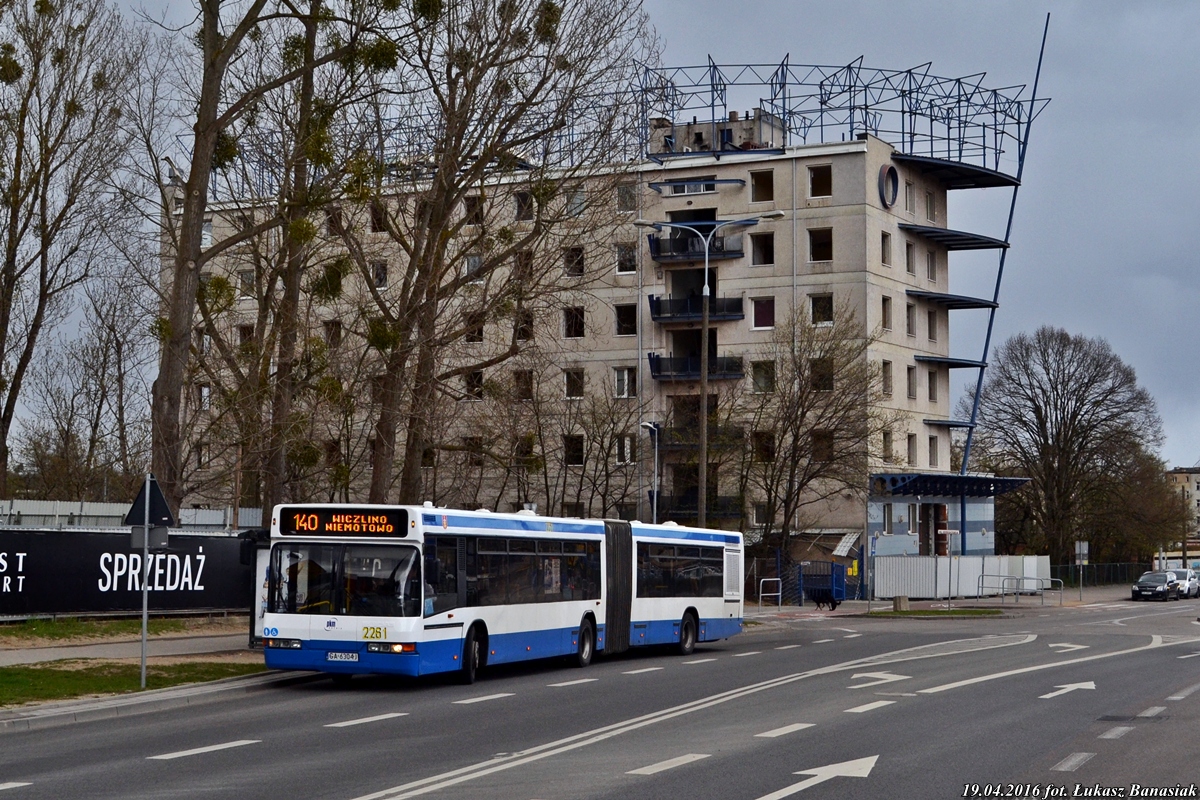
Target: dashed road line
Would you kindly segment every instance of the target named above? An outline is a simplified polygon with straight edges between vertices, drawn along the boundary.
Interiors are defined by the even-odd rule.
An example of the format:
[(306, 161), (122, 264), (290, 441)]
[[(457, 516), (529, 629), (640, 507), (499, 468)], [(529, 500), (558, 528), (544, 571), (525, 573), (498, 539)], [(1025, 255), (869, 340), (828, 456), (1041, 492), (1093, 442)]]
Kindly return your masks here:
[(493, 700), (513, 696), (513, 693), (498, 693), (496, 694), (488, 695), (465, 699), (464, 700), (454, 701), (454, 704), (471, 704)]
[(1167, 709), (1160, 706), (1150, 707), (1136, 715), (1141, 718), (1147, 718), (1157, 716)]
[(852, 708), (846, 709), (844, 713), (863, 713), (890, 705), (895, 703), (898, 701), (886, 700), (880, 700)]
[(548, 687), (556, 688), (560, 688), (573, 686), (597, 681), (597, 678), (583, 678), (574, 680), (549, 684)]
[(711, 756), (708, 754), (688, 754), (675, 758), (660, 762), (627, 772), (626, 774), (635, 775), (651, 775), (706, 758)]
[(3, 790), (17, 788), (32, 785), (31, 783), (25, 782), (8, 782), (0, 784), (0, 790)]
[(1197, 691), (1200, 691), (1200, 684), (1196, 684), (1186, 688), (1168, 697), (1167, 700), (1176, 701), (1185, 699), (1189, 696)]
[(827, 643), (832, 642), (836, 640), (833, 639), (823, 639), (819, 640), (816, 640), (811, 643), (813, 644)]
[(1074, 753), (1052, 767), (1050, 771), (1069, 772), (1073, 772), (1096, 755), (1093, 753)]
[(703, 658), (684, 662), (682, 662), (683, 664), (690, 665), (706, 663), (716, 661), (716, 658)]
[(761, 654), (762, 651), (747, 651), (749, 652), (738, 653), (733, 655), (733, 657), (743, 657), (756, 655)]
[(845, 636), (842, 638), (847, 639), (858, 638), (862, 636), (862, 634), (858, 633), (853, 633)]
[(328, 724), (322, 727), (337, 728), (350, 727), (362, 724), (400, 717), (407, 716), (408, 712), (393, 712), (369, 717)]
[(1116, 726), (1102, 734), (1097, 738), (1104, 739), (1116, 739), (1120, 738), (1130, 731), (1135, 729), (1131, 726)]
[(1200, 656), (1200, 652), (1190, 654), (1176, 657), (1180, 659), (1185, 659), (1192, 658)]
[(170, 760), (243, 746), (257, 743), (261, 743), (261, 740), (238, 740), (229, 742), (181, 751), (147, 757), (147, 760)]
[(664, 669), (663, 667), (649, 667), (624, 672), (621, 674), (630, 675), (634, 675), (646, 673), (656, 671), (660, 671)]
[(774, 738), (815, 726), (811, 723), (796, 723), (761, 733), (755, 735), (755, 738)]
[(796, 644), (789, 645), (781, 646), (774, 648), (777, 650), (786, 650), (798, 648), (803, 645)]

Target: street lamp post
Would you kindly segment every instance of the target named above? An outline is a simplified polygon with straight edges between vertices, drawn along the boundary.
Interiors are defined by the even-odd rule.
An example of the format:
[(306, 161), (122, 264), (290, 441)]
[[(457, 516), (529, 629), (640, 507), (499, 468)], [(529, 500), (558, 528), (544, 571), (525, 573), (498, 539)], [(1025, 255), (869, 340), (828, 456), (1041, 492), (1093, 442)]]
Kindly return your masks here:
[(706, 523), (706, 507), (708, 448), (708, 348), (709, 332), (710, 276), (709, 269), (711, 244), (718, 230), (728, 226), (749, 227), (757, 224), (760, 219), (779, 219), (785, 216), (783, 212), (777, 210), (747, 218), (725, 221), (714, 224), (706, 235), (695, 227), (673, 222), (656, 222), (638, 218), (633, 224), (638, 227), (645, 227), (660, 231), (664, 228), (673, 228), (689, 231), (698, 237), (703, 244), (704, 262), (704, 281), (702, 295), (700, 355), (699, 447), (697, 527), (704, 527)]
[(653, 440), (653, 451), (654, 455), (652, 487), (653, 494), (652, 511), (652, 523), (657, 525), (657, 507), (659, 499), (659, 437), (661, 429), (657, 422), (642, 422), (640, 426), (647, 429)]

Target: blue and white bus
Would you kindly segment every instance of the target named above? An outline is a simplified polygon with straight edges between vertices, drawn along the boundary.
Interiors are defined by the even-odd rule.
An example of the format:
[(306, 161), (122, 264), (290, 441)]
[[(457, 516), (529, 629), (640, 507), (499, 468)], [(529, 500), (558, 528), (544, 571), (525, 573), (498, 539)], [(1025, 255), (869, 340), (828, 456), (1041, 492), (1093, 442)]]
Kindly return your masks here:
[(743, 630), (742, 536), (735, 532), (621, 521), (553, 518), (524, 511), (509, 514), (422, 506), (277, 505), (271, 519), (266, 602), (261, 625), (267, 667), (323, 671), (346, 677), (356, 673), (386, 673), (412, 676), (457, 671), (468, 684), (485, 665), (561, 656), (587, 667), (595, 653), (616, 654), (634, 646), (669, 644), (689, 654), (698, 642), (725, 639)]

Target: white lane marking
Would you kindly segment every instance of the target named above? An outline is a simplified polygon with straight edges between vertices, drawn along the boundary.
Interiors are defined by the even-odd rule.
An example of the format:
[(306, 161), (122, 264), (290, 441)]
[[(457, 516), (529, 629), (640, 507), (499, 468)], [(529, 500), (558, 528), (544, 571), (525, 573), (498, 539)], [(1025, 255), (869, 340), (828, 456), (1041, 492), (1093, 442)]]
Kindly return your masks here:
[(846, 687), (849, 689), (854, 689), (865, 688), (902, 680), (910, 679), (911, 676), (906, 676), (894, 674), (886, 672), (873, 672), (869, 673), (854, 673), (851, 680), (858, 680), (864, 678), (869, 678), (874, 679), (867, 683), (858, 684)]
[(651, 775), (709, 757), (709, 754), (689, 754), (675, 758), (670, 759), (627, 772), (626, 774), (635, 775)]
[(261, 740), (238, 740), (225, 743), (170, 753), (147, 757), (147, 760), (168, 760), (243, 746), (257, 743), (261, 743)]
[(755, 735), (755, 738), (774, 738), (808, 728), (813, 727), (815, 724), (807, 723), (797, 723), (760, 733)]
[(1156, 716), (1162, 713), (1167, 708), (1159, 706), (1148, 708), (1137, 715), (1140, 718), (1147, 718)]
[(777, 650), (786, 650), (798, 648), (803, 645), (797, 644), (793, 644), (791, 645), (782, 646), (774, 648)]
[(8, 782), (6, 783), (0, 784), (0, 790), (4, 790), (8, 789), (17, 788), (33, 784), (26, 782)]
[(716, 658), (702, 658), (681, 663), (689, 665), (706, 663), (716, 661)]
[(1093, 753), (1074, 753), (1061, 761), (1051, 768), (1051, 771), (1068, 772), (1073, 772), (1096, 755)]
[(347, 727), (378, 721), (400, 717), (407, 716), (408, 712), (393, 712), (369, 717), (328, 724), (322, 727), (338, 728)]
[(798, 771), (793, 774), (813, 776), (805, 780), (760, 797), (756, 800), (781, 800), (813, 786), (836, 777), (868, 777), (878, 759), (878, 755), (870, 757)]
[(1096, 687), (1094, 682), (1089, 681), (1078, 683), (1055, 686), (1057, 690), (1040, 696), (1039, 699), (1051, 699), (1080, 689), (1087, 690), (1095, 690)]
[(845, 636), (842, 638), (847, 639), (858, 638), (862, 636), (862, 634), (858, 633), (853, 633)]
[(1152, 635), (1150, 644), (1133, 648), (1054, 662), (985, 675), (919, 690), (920, 694), (932, 694), (1011, 676), (1064, 666), (1109, 658), (1184, 643), (1191, 643), (1193, 641), (1164, 643), (1162, 635)]
[(646, 673), (654, 671), (659, 671), (663, 669), (662, 667), (650, 667), (646, 668), (638, 669), (621, 673), (623, 674), (630, 675), (634, 675)]
[(1186, 688), (1168, 697), (1167, 700), (1183, 700), (1200, 689), (1200, 684), (1196, 684)]
[(743, 657), (761, 654), (762, 651), (747, 651), (749, 652), (737, 653), (732, 657)]
[(1100, 739), (1116, 739), (1120, 738), (1130, 731), (1134, 730), (1134, 728), (1130, 726), (1115, 726), (1099, 736)]
[(816, 644), (832, 642), (835, 641), (832, 639), (823, 639), (821, 640), (817, 640), (812, 642), (812, 644)]
[(846, 709), (844, 713), (863, 713), (893, 704), (898, 701), (884, 700), (879, 700), (849, 709)]
[(465, 699), (464, 700), (454, 701), (454, 704), (471, 704), (493, 700), (511, 696), (513, 696), (513, 693), (498, 693), (496, 694), (488, 695)]
[(1064, 653), (1076, 650), (1087, 649), (1091, 646), (1066, 643), (1052, 643), (1048, 644), (1048, 647), (1055, 648), (1061, 648), (1055, 652)]
[(597, 681), (597, 678), (583, 678), (574, 680), (550, 684), (547, 686), (554, 688), (559, 688), (573, 686)]
[(1186, 659), (1200, 656), (1200, 652), (1196, 652), (1191, 654), (1179, 656), (1176, 658), (1182, 659)]

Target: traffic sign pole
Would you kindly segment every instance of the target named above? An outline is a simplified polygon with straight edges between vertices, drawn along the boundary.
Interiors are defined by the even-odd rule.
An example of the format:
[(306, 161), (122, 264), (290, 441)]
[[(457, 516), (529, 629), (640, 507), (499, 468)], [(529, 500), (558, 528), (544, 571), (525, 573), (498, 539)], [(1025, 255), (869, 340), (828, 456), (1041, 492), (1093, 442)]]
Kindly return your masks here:
[(151, 473), (147, 473), (145, 489), (144, 528), (141, 568), (142, 611), (140, 681), (141, 690), (146, 688), (146, 671), (148, 628), (148, 588), (147, 583), (150, 530)]

